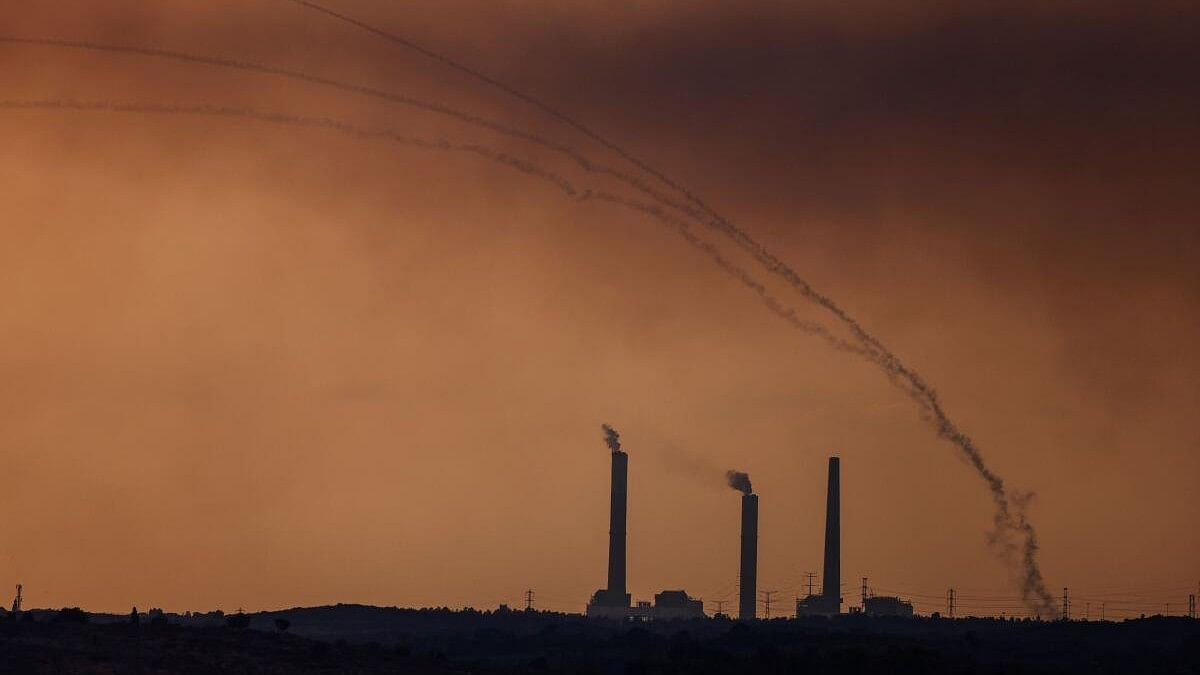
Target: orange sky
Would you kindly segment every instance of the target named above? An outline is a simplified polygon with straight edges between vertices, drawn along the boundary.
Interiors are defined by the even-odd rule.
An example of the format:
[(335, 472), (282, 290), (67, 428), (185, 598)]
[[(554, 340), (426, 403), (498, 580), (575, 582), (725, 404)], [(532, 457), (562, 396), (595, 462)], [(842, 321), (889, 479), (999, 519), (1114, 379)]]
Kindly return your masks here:
[[(761, 499), (759, 587), (790, 597), (820, 564), (826, 456), (842, 456), (844, 578), (851, 599), (863, 575), (877, 588), (939, 597), (949, 586), (1016, 596), (1007, 572), (985, 545), (992, 508), (983, 484), (874, 367), (793, 330), (660, 222), (608, 204), (573, 200), (546, 182), (485, 159), (242, 119), (0, 108), (0, 587), (24, 582), (29, 606), (259, 609), (336, 602), (489, 607), (535, 588), (541, 607), (577, 611), (606, 577), (608, 457), (598, 425), (613, 423), (630, 453), (629, 581), (635, 598), (678, 587), (709, 600), (734, 598), (739, 496), (722, 485), (725, 468), (749, 471)], [(446, 19), (445, 3), (329, 0), (331, 4), (469, 62), (561, 107), (681, 180), (838, 302), (937, 387), (946, 408), (1010, 485), (1038, 493), (1031, 508), (1050, 589), (1185, 599), (1198, 573), (1200, 316), (1194, 120), (1200, 105), (1183, 63), (1196, 58), (1194, 9), (1162, 2), (1131, 13), (1118, 3), (955, 13), (941, 5), (759, 3), (744, 11), (679, 0), (646, 11), (637, 2), (464, 2)], [(615, 167), (621, 159), (524, 105), (414, 54), (284, 2), (115, 2), (55, 2), (52, 10), (0, 4), (0, 33), (162, 48), (267, 63), (440, 102), (541, 134)], [(230, 106), (339, 119), (423, 138), (480, 144), (555, 170), (579, 188), (620, 189), (538, 147), (424, 111), (271, 76), (125, 55), (0, 43), (0, 98)]]

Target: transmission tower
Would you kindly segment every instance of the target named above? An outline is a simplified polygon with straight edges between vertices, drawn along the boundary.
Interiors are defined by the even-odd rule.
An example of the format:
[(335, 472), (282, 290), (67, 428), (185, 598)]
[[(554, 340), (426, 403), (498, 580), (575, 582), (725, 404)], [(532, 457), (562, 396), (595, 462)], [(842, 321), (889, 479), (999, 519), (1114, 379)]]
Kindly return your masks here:
[(531, 589), (527, 589), (525, 593), (525, 611), (529, 612), (533, 611), (534, 603), (534, 591)]
[(866, 602), (868, 598), (869, 594), (869, 589), (867, 584), (868, 578), (864, 576), (861, 579), (862, 583), (861, 590), (862, 605), (861, 603), (862, 610), (865, 614), (866, 608)]
[(764, 597), (763, 601), (764, 605), (764, 614), (766, 619), (770, 619), (770, 613), (773, 593), (774, 594), (778, 592), (775, 590), (765, 590), (760, 592)]
[(950, 588), (947, 593), (947, 606), (949, 618), (953, 619), (955, 614), (955, 588)]
[(21, 611), (23, 586), (20, 584), (16, 584), (16, 594), (12, 604), (12, 608), (11, 612), (15, 615)]
[(812, 596), (813, 594), (815, 572), (806, 572), (807, 578), (807, 582), (808, 596)]
[(1196, 618), (1196, 602), (1197, 596), (1194, 594), (1189, 595), (1188, 608), (1188, 614), (1189, 618), (1194, 619)]
[(1070, 610), (1069, 589), (1065, 587), (1063, 588), (1062, 609), (1062, 618), (1065, 622), (1070, 620)]

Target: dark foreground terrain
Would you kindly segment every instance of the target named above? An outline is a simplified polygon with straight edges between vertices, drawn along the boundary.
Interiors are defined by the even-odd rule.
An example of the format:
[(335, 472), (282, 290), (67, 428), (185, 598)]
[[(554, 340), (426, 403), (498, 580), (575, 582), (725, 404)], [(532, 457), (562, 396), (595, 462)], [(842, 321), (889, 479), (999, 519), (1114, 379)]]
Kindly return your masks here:
[(140, 673), (169, 674), (216, 673), (846, 673), (1200, 673), (1200, 621), (1159, 617), (1119, 623), (1082, 623), (928, 619), (898, 620), (845, 617), (838, 619), (777, 620), (747, 625), (725, 620), (632, 625), (589, 621), (576, 616), (549, 613), (413, 610), (343, 605), (229, 617), (165, 615), (133, 626), (125, 616), (36, 613), (31, 621), (0, 620), (0, 673)]

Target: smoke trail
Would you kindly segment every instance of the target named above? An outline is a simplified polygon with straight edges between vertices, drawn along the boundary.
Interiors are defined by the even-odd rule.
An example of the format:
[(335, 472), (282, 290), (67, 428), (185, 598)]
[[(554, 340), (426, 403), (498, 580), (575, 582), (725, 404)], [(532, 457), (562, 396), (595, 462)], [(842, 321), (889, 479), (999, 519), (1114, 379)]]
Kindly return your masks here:
[[(1022, 596), (1027, 605), (1037, 613), (1054, 613), (1054, 601), (1046, 588), (1037, 561), (1038, 543), (1035, 531), (1024, 512), (1032, 495), (1010, 495), (1001, 479), (987, 466), (979, 449), (950, 419), (943, 410), (935, 390), (830, 298), (820, 293), (740, 228), (716, 212), (690, 190), (574, 118), (532, 95), (523, 92), (458, 61), (403, 37), (308, 0), (285, 0), (291, 3), (323, 14), (405, 47), (487, 84), (535, 107), (617, 154), (683, 196), (708, 217), (706, 224), (719, 230), (752, 255), (769, 271), (782, 277), (805, 298), (830, 312), (847, 327), (867, 352), (870, 360), (883, 368), (890, 381), (901, 386), (921, 407), (922, 418), (933, 425), (938, 436), (955, 444), (989, 488), (996, 508), (993, 530), (989, 537), (993, 547), (1005, 562), (1018, 568)], [(1021, 539), (1019, 556), (1011, 540), (1014, 536)]]
[(716, 246), (695, 234), (686, 221), (667, 213), (657, 204), (636, 201), (617, 195), (601, 191), (593, 192), (589, 190), (581, 196), (580, 200), (593, 199), (609, 203), (644, 214), (672, 227), (687, 243), (706, 254), (719, 267), (757, 295), (770, 310), (800, 331), (820, 338), (836, 350), (851, 352), (870, 359), (872, 354), (862, 347), (851, 343), (833, 334), (821, 324), (800, 318), (795, 308), (787, 306), (770, 294), (765, 285), (758, 281), (747, 271), (726, 258)]
[[(464, 112), (451, 107), (391, 92), (349, 83), (278, 67), (220, 57), (205, 56), (152, 48), (41, 38), (23, 38), (0, 36), (0, 41), (18, 44), (89, 50), (158, 58), (273, 75), (372, 97), (442, 115), (546, 148), (568, 158), (587, 172), (610, 176), (661, 203), (693, 218), (702, 219), (703, 215), (699, 210), (673, 200), (669, 196), (650, 186), (636, 176), (612, 167), (597, 163), (575, 150), (538, 135), (506, 126), (496, 121)], [(737, 278), (762, 298), (769, 308), (800, 330), (820, 336), (837, 349), (869, 356), (868, 350), (853, 345), (830, 334), (826, 328), (814, 322), (800, 320), (793, 308), (786, 308), (767, 293), (764, 285), (750, 278), (745, 270), (734, 266), (710, 244), (704, 243), (692, 234), (688, 223), (668, 215), (657, 205), (631, 202), (611, 195), (603, 195), (606, 200), (643, 212), (671, 225), (691, 244), (700, 248), (723, 269)]]
[[(957, 444), (990, 486), (997, 509), (990, 541), (1005, 560), (1019, 564), (1024, 572), (1022, 591), (1029, 605), (1039, 611), (1053, 611), (1053, 599), (1046, 590), (1036, 561), (1037, 545), (1036, 533), (1023, 512), (1030, 496), (1013, 500), (1005, 491), (1002, 481), (987, 468), (974, 444), (955, 427), (942, 410), (935, 392), (831, 301), (817, 293), (790, 270), (731, 224), (718, 218), (709, 222), (738, 241), (753, 244), (751, 251), (768, 270), (781, 275), (801, 291), (803, 296), (829, 309), (848, 327), (863, 346), (851, 344), (831, 334), (824, 326), (800, 319), (793, 308), (785, 306), (767, 292), (765, 286), (722, 256), (712, 244), (697, 238), (686, 222), (667, 214), (660, 205), (635, 202), (615, 195), (587, 191), (579, 199), (596, 198), (644, 213), (672, 226), (689, 244), (702, 250), (721, 268), (757, 294), (767, 307), (799, 330), (822, 337), (835, 348), (856, 353), (881, 366), (891, 381), (899, 386), (922, 407), (923, 418), (933, 423), (942, 437)], [(334, 130), (360, 138), (387, 140), (412, 147), (471, 153), (549, 182), (570, 196), (579, 194), (573, 185), (562, 177), (527, 161), (478, 145), (431, 141), (404, 136), (389, 130), (366, 129), (328, 118), (303, 117), (216, 106), (191, 106), (42, 100), (0, 102), (0, 108), (49, 108), (119, 112), (205, 115), (249, 118), (264, 122)], [(1024, 539), (1019, 555), (1011, 541), (1014, 535)]]
[(606, 446), (614, 453), (620, 452), (621, 450), (620, 435), (614, 428), (606, 423), (602, 423), (601, 427), (605, 437)]
[(652, 187), (636, 175), (595, 161), (573, 148), (537, 134), (506, 125), (501, 122), (451, 107), (447, 105), (369, 86), (360, 85), (286, 68), (230, 58), (195, 54), (156, 48), (34, 37), (0, 36), (0, 43), (103, 52), (203, 65), (279, 77), (382, 100), (450, 118), (462, 123), (481, 128), (544, 148), (569, 160), (587, 172), (609, 176), (660, 202), (692, 217), (699, 218), (705, 215), (700, 211), (671, 199), (669, 195)]
[(265, 123), (297, 127), (333, 130), (346, 135), (367, 140), (381, 140), (416, 149), (472, 154), (549, 183), (571, 197), (580, 194), (571, 182), (559, 175), (530, 162), (479, 144), (453, 143), (443, 139), (431, 140), (403, 135), (389, 129), (374, 129), (356, 126), (334, 118), (300, 116), (262, 111), (246, 108), (220, 106), (134, 103), (103, 101), (81, 101), (62, 99), (38, 100), (0, 100), (0, 109), (41, 109), (192, 116), (209, 116), (248, 119)]
[(748, 473), (736, 471), (731, 469), (726, 472), (726, 480), (729, 487), (740, 491), (745, 495), (749, 495), (753, 493), (751, 482)]
[[(506, 136), (534, 144), (566, 157), (587, 172), (610, 176), (659, 202), (688, 216), (704, 222), (704, 215), (712, 212), (688, 206), (655, 189), (633, 174), (596, 162), (574, 149), (539, 135), (505, 125), (499, 122), (445, 105), (393, 92), (355, 84), (280, 67), (221, 57), (207, 56), (154, 48), (96, 43), (84, 41), (0, 36), (0, 42), (26, 45), (87, 50), (156, 58), (252, 72), (286, 78), (379, 99), (444, 116)], [(685, 222), (676, 220), (672, 223), (680, 229), (689, 227)], [(849, 345), (843, 341), (839, 349), (846, 349)], [(709, 255), (716, 255), (715, 249), (709, 247)], [(640, 162), (634, 161), (641, 168), (646, 169)], [(667, 215), (659, 210), (658, 217)], [(678, 188), (668, 181), (673, 188)]]
[(396, 33), (391, 32), (309, 0), (283, 0), (322, 14), (365, 31), (414, 51), (426, 57), (485, 83), (534, 107), (616, 154), (685, 197), (706, 213), (714, 217), (719, 217), (701, 199), (679, 183), (614, 142), (567, 114), (536, 97), (489, 76), (482, 72), (441, 53), (423, 46)]
[(581, 194), (568, 180), (535, 164), (479, 145), (469, 144), (452, 144), (443, 140), (433, 141), (404, 136), (389, 130), (360, 128), (336, 119), (295, 116), (231, 107), (120, 103), (91, 101), (39, 100), (35, 101), (0, 101), (0, 108), (15, 109), (48, 109), (182, 115), (199, 115), (248, 118), (256, 121), (294, 126), (334, 130), (357, 138), (386, 140), (415, 148), (468, 152), (550, 182), (569, 196), (584, 200), (595, 199), (650, 216), (671, 227), (688, 243), (711, 258), (717, 266), (756, 294), (769, 309), (803, 332), (822, 338), (835, 349), (866, 355), (864, 350), (832, 334), (823, 325), (801, 319), (794, 308), (784, 305), (746, 271), (723, 256), (717, 248), (691, 231), (687, 222), (666, 213), (656, 204), (639, 202), (604, 192), (585, 191)]

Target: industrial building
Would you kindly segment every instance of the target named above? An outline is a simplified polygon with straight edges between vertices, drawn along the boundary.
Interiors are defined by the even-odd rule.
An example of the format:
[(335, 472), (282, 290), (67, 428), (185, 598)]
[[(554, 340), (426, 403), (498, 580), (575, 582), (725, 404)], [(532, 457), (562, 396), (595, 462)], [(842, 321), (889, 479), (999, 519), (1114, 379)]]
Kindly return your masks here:
[(682, 620), (700, 618), (705, 616), (702, 600), (691, 598), (684, 590), (666, 590), (655, 595), (654, 604), (650, 616), (652, 620), (660, 621), (667, 620)]
[(873, 596), (863, 599), (863, 613), (868, 616), (879, 617), (895, 617), (912, 618), (914, 614), (912, 603), (893, 596)]
[[(627, 588), (626, 555), (628, 481), (628, 454), (621, 450), (615, 433), (606, 428), (612, 435), (610, 443), (611, 450), (610, 532), (607, 587), (595, 591), (587, 605), (586, 616), (596, 618), (639, 621), (695, 619), (705, 617), (702, 600), (690, 597), (684, 590), (668, 590), (655, 594), (653, 603), (644, 600), (633, 603)], [(835, 456), (828, 459), (826, 516), (821, 592), (796, 599), (796, 616), (839, 616), (842, 611), (841, 583), (840, 458)], [(752, 492), (746, 473), (729, 472), (744, 479), (744, 483), (730, 483), (742, 491), (741, 514), (738, 618), (744, 620), (756, 619), (757, 614), (757, 567), (759, 496)], [(870, 616), (913, 617), (913, 604), (895, 596), (875, 596), (867, 593), (865, 578), (862, 607), (853, 607), (852, 611)]]
[(608, 583), (606, 588), (596, 590), (586, 607), (586, 616), (594, 618), (641, 621), (704, 618), (703, 601), (692, 598), (683, 590), (669, 590), (656, 594), (653, 606), (647, 601), (631, 602), (631, 595), (627, 590), (626, 567), (626, 543), (628, 476), (628, 454), (619, 449), (614, 432), (611, 443), (617, 447), (612, 447), (610, 506), (610, 535), (608, 565)]

